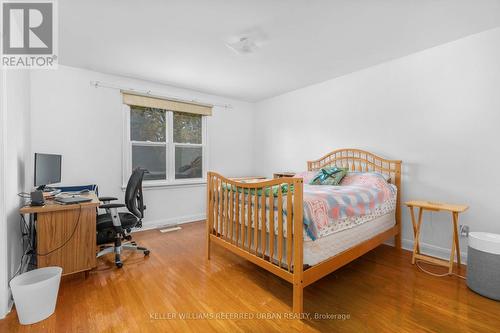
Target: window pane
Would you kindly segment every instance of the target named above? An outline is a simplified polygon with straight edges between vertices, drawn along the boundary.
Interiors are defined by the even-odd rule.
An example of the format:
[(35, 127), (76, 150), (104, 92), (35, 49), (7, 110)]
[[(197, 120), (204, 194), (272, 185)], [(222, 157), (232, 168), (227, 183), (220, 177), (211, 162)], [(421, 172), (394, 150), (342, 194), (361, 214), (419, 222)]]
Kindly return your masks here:
[(174, 112), (173, 115), (173, 126), (174, 142), (179, 143), (183, 143), (202, 144), (202, 116), (193, 114)]
[(202, 147), (184, 147), (177, 146), (175, 149), (175, 179), (192, 178), (202, 178)]
[(166, 111), (159, 109), (131, 106), (130, 120), (131, 140), (136, 141), (166, 142)]
[(166, 180), (166, 146), (146, 146), (132, 145), (132, 168), (141, 167), (146, 169), (150, 172), (144, 175), (144, 180)]

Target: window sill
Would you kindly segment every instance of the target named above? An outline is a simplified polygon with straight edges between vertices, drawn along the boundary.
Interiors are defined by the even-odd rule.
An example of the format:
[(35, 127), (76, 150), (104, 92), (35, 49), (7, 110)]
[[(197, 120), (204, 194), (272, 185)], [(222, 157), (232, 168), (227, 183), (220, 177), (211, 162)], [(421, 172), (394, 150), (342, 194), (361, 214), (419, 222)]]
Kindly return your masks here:
[[(171, 182), (155, 181), (143, 181), (142, 188), (143, 186), (143, 190), (155, 189), (178, 188), (201, 187), (206, 185), (206, 179), (196, 179), (198, 180), (188, 181)], [(122, 185), (122, 191), (126, 191), (126, 185)]]

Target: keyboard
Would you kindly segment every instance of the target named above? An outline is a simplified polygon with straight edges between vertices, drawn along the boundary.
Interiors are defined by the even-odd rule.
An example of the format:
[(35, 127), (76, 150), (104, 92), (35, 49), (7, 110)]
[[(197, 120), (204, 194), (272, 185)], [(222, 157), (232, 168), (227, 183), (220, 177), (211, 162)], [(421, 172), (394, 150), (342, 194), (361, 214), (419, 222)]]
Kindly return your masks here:
[(81, 196), (72, 196), (68, 197), (56, 197), (55, 200), (57, 203), (64, 204), (76, 204), (81, 203), (88, 202), (92, 201), (92, 198), (85, 197)]

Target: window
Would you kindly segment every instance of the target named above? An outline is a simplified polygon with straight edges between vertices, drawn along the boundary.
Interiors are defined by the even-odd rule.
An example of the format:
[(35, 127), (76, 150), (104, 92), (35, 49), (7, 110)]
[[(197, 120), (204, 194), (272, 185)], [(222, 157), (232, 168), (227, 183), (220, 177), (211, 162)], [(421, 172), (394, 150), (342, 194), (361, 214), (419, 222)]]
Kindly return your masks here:
[(166, 156), (167, 144), (167, 117), (167, 112), (164, 110), (151, 108), (137, 107), (134, 106), (130, 108), (130, 129), (132, 169), (138, 166), (146, 168), (149, 172), (144, 178), (146, 180), (167, 180), (167, 160)]
[(130, 106), (126, 105), (129, 111), (127, 119), (128, 145), (128, 151), (126, 155), (127, 172), (124, 176), (128, 177), (133, 168), (140, 167), (146, 168), (149, 172), (144, 177), (145, 185), (160, 185), (194, 183), (204, 181), (206, 154), (205, 144), (206, 120), (203, 115), (171, 111), (150, 107)]
[(203, 147), (202, 143), (203, 139), (202, 130), (202, 115), (188, 114), (188, 113), (173, 112), (173, 141), (175, 149), (175, 179), (196, 178), (202, 178), (203, 170), (203, 165), (202, 161), (203, 153)]

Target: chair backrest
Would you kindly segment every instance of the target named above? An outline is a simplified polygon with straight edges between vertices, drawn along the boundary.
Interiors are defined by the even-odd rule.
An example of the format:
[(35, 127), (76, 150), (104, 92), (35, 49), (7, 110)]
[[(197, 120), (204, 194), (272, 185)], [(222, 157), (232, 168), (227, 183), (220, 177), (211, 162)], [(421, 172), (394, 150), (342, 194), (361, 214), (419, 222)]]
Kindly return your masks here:
[(144, 175), (148, 171), (145, 169), (139, 167), (134, 169), (128, 181), (125, 194), (125, 203), (128, 210), (138, 218), (141, 219), (144, 217), (144, 213), (145, 205), (144, 207), (142, 188), (142, 183)]

